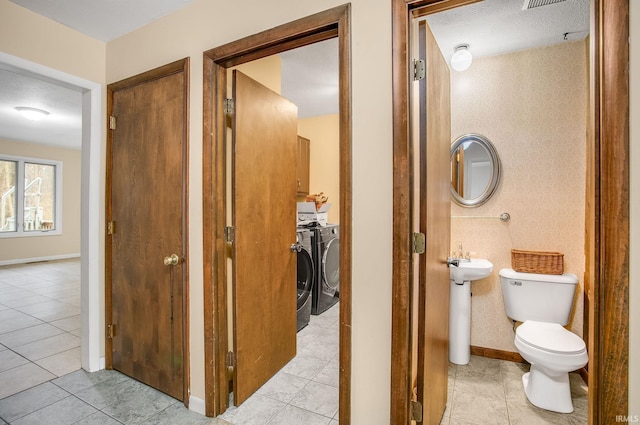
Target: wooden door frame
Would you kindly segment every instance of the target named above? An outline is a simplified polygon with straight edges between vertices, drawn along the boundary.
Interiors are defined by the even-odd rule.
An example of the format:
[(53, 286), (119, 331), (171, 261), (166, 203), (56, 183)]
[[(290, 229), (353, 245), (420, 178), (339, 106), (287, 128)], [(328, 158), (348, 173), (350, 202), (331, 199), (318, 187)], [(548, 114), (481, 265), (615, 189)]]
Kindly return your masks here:
[(203, 226), (204, 273), (205, 407), (207, 416), (216, 416), (224, 412), (229, 406), (229, 376), (225, 360), (229, 347), (227, 332), (228, 319), (227, 302), (227, 276), (226, 263), (227, 249), (224, 236), (226, 209), (226, 124), (223, 111), (227, 87), (226, 71), (230, 67), (317, 42), (337, 37), (339, 46), (339, 79), (340, 199), (341, 250), (340, 263), (340, 380), (339, 417), (340, 423), (348, 425), (350, 421), (351, 365), (351, 257), (352, 212), (351, 105), (351, 63), (350, 4), (345, 4), (244, 38), (204, 52), (203, 111)]
[(592, 16), (590, 58), (591, 65), (589, 130), (588, 169), (592, 173), (587, 185), (593, 192), (587, 194), (589, 219), (586, 230), (587, 241), (591, 241), (587, 251), (587, 273), (591, 277), (586, 283), (587, 297), (589, 363), (588, 368), (589, 392), (589, 424), (615, 423), (617, 415), (628, 415), (629, 295), (629, 196), (630, 192), (629, 165), (629, 0), (592, 0), (591, 9)]
[[(626, 415), (628, 410), (628, 340), (629, 308), (628, 301), (629, 279), (629, 75), (628, 68), (629, 0), (591, 0), (591, 105), (589, 121), (591, 129), (587, 147), (592, 153), (587, 168), (593, 171), (591, 192), (586, 196), (594, 202), (586, 210), (592, 217), (592, 223), (585, 231), (593, 237), (592, 245), (586, 248), (586, 256), (591, 265), (591, 279), (587, 284), (593, 297), (588, 306), (589, 326), (589, 420), (590, 424), (613, 423), (616, 415)], [(394, 154), (393, 213), (392, 338), (391, 389), (390, 425), (405, 425), (410, 423), (411, 380), (411, 294), (410, 287), (411, 265), (410, 237), (411, 233), (411, 163), (409, 110), (410, 22), (415, 17), (468, 4), (475, 0), (392, 0), (393, 92), (393, 150)]]
[[(183, 254), (186, 261), (183, 265), (183, 321), (182, 325), (184, 330), (183, 345), (183, 399), (184, 405), (188, 408), (189, 400), (190, 375), (189, 336), (189, 318), (188, 251), (189, 247), (188, 230), (188, 208), (189, 168), (189, 97), (190, 77), (189, 70), (190, 61), (188, 57), (111, 84), (107, 85), (107, 123), (113, 111), (114, 92), (182, 72), (184, 76), (184, 102), (183, 165), (182, 187), (183, 195), (182, 201), (183, 233)], [(112, 261), (112, 239), (106, 235), (105, 240), (105, 325), (112, 323), (112, 278), (110, 265)], [(105, 205), (105, 217), (106, 223), (112, 220), (112, 201), (111, 197), (113, 165), (112, 160), (113, 132), (107, 129), (106, 160)], [(113, 365), (112, 351), (113, 347), (112, 339), (105, 337), (105, 369), (112, 369)]]

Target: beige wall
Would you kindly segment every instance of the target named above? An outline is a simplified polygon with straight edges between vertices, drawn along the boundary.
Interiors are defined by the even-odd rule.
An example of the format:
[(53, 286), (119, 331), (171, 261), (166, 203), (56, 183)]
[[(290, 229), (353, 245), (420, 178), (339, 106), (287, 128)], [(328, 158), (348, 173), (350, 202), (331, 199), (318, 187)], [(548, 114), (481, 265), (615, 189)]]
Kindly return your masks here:
[(584, 223), (585, 207), (587, 83), (587, 45), (584, 40), (555, 46), (475, 60), (470, 69), (464, 72), (452, 72), (452, 139), (467, 133), (479, 133), (489, 138), (495, 146), (501, 159), (503, 173), (499, 187), (489, 202), (478, 208), (464, 208), (452, 203), (452, 216), (476, 215), (497, 217), (502, 211), (511, 214), (511, 221), (506, 223), (493, 219), (452, 218), (452, 249), (460, 240), (465, 251), (472, 251), (472, 257), (489, 259), (495, 266), (491, 276), (472, 284), (472, 345), (514, 352), (512, 325), (504, 310), (499, 274), (499, 269), (511, 267), (510, 248), (564, 252), (565, 271), (576, 274), (580, 280), (570, 326), (572, 331), (579, 335), (583, 333), (583, 311), (582, 280), (584, 272)]
[(637, 361), (640, 357), (640, 219), (640, 171), (637, 165), (640, 161), (640, 100), (640, 6), (637, 1), (630, 1), (630, 51), (631, 55), (630, 76), (630, 146), (631, 178), (631, 207), (630, 222), (631, 228), (630, 263), (630, 281), (629, 296), (630, 316), (629, 339), (629, 359), (634, 360), (629, 362), (629, 415), (640, 415), (640, 366)]
[(0, 0), (0, 52), (6, 53), (95, 82), (103, 83), (105, 74), (106, 46), (104, 42), (98, 41), (51, 20), (36, 14), (7, 0)]
[(233, 67), (228, 70), (228, 79), (227, 96), (232, 98), (232, 81), (231, 76), (232, 70), (236, 69), (277, 93), (281, 94), (281, 58), (277, 55), (273, 55), (268, 57), (260, 59)]
[(324, 192), (329, 198), (328, 202), (332, 204), (329, 214), (329, 222), (339, 224), (340, 204), (339, 179), (339, 115), (333, 114), (302, 119), (298, 120), (298, 134), (310, 140), (310, 194)]
[(60, 258), (76, 256), (80, 254), (80, 226), (81, 218), (80, 203), (81, 195), (80, 191), (81, 175), (81, 151), (77, 150), (55, 148), (37, 144), (5, 140), (0, 140), (0, 154), (11, 155), (42, 159), (61, 161), (63, 166), (62, 235), (7, 238), (0, 238), (0, 263), (9, 263), (29, 259)]
[[(353, 332), (352, 411), (353, 424), (381, 424), (388, 420), (389, 412), (391, 316), (392, 166), (391, 55), (379, 52), (391, 52), (390, 2), (371, 2), (367, 0), (352, 0), (352, 66), (354, 78), (352, 82), (353, 178), (353, 234), (353, 301), (352, 328)], [(191, 57), (190, 129), (190, 258), (191, 390), (195, 397), (204, 399), (202, 279), (202, 148), (202, 52), (225, 43), (340, 5), (344, 1), (302, 2), (291, 0), (224, 2), (198, 0), (168, 16), (107, 44), (107, 82), (113, 82), (187, 56)], [(371, 199), (377, 200), (375, 213), (371, 213)]]

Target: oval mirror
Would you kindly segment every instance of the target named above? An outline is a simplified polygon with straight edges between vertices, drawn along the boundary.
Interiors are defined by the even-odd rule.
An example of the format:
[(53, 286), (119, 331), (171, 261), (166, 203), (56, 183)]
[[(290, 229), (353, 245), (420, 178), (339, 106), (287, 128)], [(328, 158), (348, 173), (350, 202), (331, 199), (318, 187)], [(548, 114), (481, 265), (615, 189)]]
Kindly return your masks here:
[(474, 207), (479, 206), (487, 202), (496, 190), (500, 177), (500, 161), (494, 145), (484, 136), (477, 134), (467, 134), (458, 138), (452, 143), (450, 160), (451, 164), (451, 195), (454, 202), (464, 207)]

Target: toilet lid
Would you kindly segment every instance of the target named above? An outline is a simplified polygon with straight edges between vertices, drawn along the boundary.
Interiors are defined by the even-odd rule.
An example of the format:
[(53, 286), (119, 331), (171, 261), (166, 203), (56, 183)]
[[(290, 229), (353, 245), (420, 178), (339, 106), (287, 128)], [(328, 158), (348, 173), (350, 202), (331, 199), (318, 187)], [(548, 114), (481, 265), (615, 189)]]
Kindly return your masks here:
[(584, 351), (586, 346), (583, 340), (575, 334), (558, 324), (532, 321), (526, 321), (516, 329), (516, 337), (522, 342), (539, 349), (555, 353), (566, 354), (576, 354)]

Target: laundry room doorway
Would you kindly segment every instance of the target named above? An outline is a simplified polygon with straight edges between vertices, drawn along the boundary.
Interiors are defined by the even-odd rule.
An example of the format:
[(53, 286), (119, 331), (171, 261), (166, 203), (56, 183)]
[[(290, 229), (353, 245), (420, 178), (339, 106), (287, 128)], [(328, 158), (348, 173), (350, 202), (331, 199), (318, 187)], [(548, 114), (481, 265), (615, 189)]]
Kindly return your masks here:
[[(290, 247), (296, 243), (296, 193), (295, 158), (287, 160), (288, 154), (274, 154), (274, 168), (292, 168), (292, 200), (287, 214), (292, 213), (291, 218), (270, 219), (266, 211), (279, 202), (277, 196), (261, 201), (248, 190), (246, 201), (241, 201), (237, 177), (241, 169), (232, 170), (242, 162), (268, 164), (263, 154), (256, 158), (229, 144), (228, 125), (238, 116), (240, 105), (227, 101), (228, 69), (290, 50), (334, 38), (338, 38), (339, 74), (339, 161), (338, 165), (341, 233), (339, 327), (339, 414), (340, 422), (348, 424), (350, 415), (350, 336), (351, 208), (350, 204), (351, 182), (351, 147), (349, 33), (349, 5), (344, 5), (204, 52), (204, 77), (203, 157), (204, 213), (205, 349), (205, 369), (206, 410), (207, 416), (217, 416), (226, 411), (230, 404), (230, 381), (234, 392), (232, 404), (238, 405), (250, 393), (242, 393), (243, 362), (232, 348), (251, 345), (252, 341), (243, 332), (244, 325), (256, 327), (256, 322), (269, 321), (260, 325), (260, 329), (288, 327), (284, 321), (258, 314), (263, 308), (255, 303), (268, 303), (271, 295), (265, 295), (264, 286), (274, 282), (264, 274), (257, 278), (243, 277), (237, 272), (232, 287), (227, 286), (228, 276), (238, 271), (244, 259), (238, 257), (239, 244), (259, 257), (261, 247), (272, 242), (269, 235), (260, 244), (243, 241), (238, 216), (243, 214), (247, 223), (268, 230), (270, 235), (281, 234), (287, 236), (289, 227), (293, 233), (280, 255), (291, 260), (295, 275), (296, 257)], [(295, 278), (285, 278), (291, 281), (291, 312), (286, 314), (292, 321), (292, 336), (284, 339), (295, 341), (296, 323)], [(257, 293), (253, 307), (237, 305), (242, 290)], [(271, 185), (258, 170), (250, 170), (257, 182), (256, 191)], [(261, 132), (251, 137), (251, 143), (257, 144), (268, 134)], [(263, 380), (273, 373), (260, 368), (251, 378), (261, 375)], [(265, 267), (281, 271), (288, 266), (278, 266), (274, 264), (256, 269), (264, 271)], [(288, 353), (289, 347), (287, 342), (284, 350), (281, 346), (274, 347)], [(245, 202), (258, 199), (249, 208)], [(231, 252), (232, 256), (230, 268), (228, 256)]]

